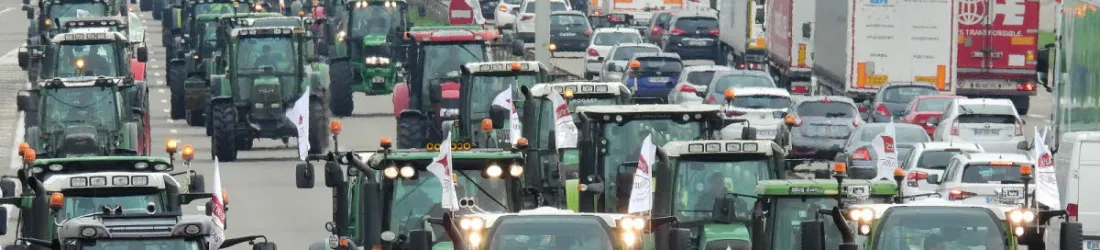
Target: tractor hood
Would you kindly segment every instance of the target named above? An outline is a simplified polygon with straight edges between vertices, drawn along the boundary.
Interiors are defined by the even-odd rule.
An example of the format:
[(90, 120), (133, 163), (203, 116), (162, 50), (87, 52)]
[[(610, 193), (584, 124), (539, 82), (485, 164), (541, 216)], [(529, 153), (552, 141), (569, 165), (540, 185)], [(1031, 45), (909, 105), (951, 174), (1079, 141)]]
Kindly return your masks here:
[(729, 248), (736, 249), (749, 249), (749, 243), (751, 238), (749, 230), (744, 222), (735, 222), (731, 224), (725, 224), (709, 223), (703, 225), (703, 234), (700, 235), (700, 241), (706, 249), (725, 249)]
[(385, 35), (368, 35), (364, 37), (362, 41), (364, 46), (374, 46), (385, 45), (387, 42), (387, 36)]

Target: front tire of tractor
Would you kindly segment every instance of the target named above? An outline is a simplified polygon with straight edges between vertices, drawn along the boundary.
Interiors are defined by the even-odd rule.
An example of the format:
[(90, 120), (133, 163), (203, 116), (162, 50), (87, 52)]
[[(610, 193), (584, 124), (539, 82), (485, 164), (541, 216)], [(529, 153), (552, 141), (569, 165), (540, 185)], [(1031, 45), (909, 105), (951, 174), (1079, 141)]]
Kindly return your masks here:
[(327, 148), (330, 144), (330, 132), (327, 126), (330, 120), (322, 101), (315, 99), (310, 101), (310, 114), (309, 135), (308, 141), (310, 144), (309, 154), (321, 154), (327, 151)]
[(236, 111), (233, 107), (227, 104), (213, 106), (212, 115), (212, 122), (213, 131), (212, 142), (214, 154), (219, 161), (228, 162), (235, 161), (237, 157), (237, 139), (235, 126), (237, 118)]
[(397, 139), (398, 149), (419, 148), (424, 146), (426, 142), (427, 130), (424, 126), (428, 123), (419, 117), (400, 117), (398, 120)]
[(150, 11), (152, 8), (153, 0), (139, 0), (139, 10), (144, 12), (145, 11)]
[(344, 60), (334, 62), (330, 67), (330, 79), (331, 91), (330, 108), (334, 116), (342, 117), (346, 117), (351, 115), (354, 109), (352, 85), (354, 80), (354, 76), (351, 71), (351, 67), (348, 61)]
[(204, 126), (205, 124), (205, 120), (203, 116), (203, 110), (199, 109), (191, 109), (193, 110), (188, 110), (186, 117), (186, 121), (188, 125), (193, 126)]

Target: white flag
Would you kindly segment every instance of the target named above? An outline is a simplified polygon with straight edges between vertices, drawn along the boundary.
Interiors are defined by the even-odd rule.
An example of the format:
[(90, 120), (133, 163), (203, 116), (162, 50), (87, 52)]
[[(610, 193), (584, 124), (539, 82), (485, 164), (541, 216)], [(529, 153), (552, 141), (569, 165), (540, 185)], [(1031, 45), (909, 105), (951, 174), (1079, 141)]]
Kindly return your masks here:
[(653, 198), (652, 175), (651, 171), (655, 158), (657, 147), (652, 141), (652, 135), (648, 135), (644, 140), (641, 148), (636, 172), (633, 179), (633, 185), (629, 202), (628, 213), (635, 213), (649, 211), (652, 209)]
[(225, 206), (225, 199), (221, 182), (219, 162), (217, 157), (215, 155), (214, 164), (213, 195), (212, 201), (213, 207), (204, 208), (211, 211), (213, 221), (216, 227), (212, 228), (212, 232), (209, 237), (210, 249), (219, 249), (221, 245), (225, 240), (226, 211)]
[(577, 147), (577, 141), (578, 131), (570, 112), (566, 101), (558, 92), (553, 92), (548, 96), (555, 108), (555, 125), (554, 129), (555, 133), (555, 144), (557, 149), (566, 148), (573, 148)]
[(509, 118), (510, 128), (509, 126), (510, 134), (509, 142), (513, 144), (517, 143), (522, 134), (522, 125), (518, 116), (518, 111), (513, 102), (513, 94), (511, 86), (509, 87), (496, 96), (491, 104), (508, 108), (510, 112)]
[(451, 211), (455, 211), (459, 209), (459, 205), (454, 183), (452, 171), (451, 134), (448, 130), (446, 139), (440, 144), (439, 155), (434, 158), (432, 163), (426, 168), (440, 181), (441, 187), (441, 207)]
[(297, 138), (300, 160), (305, 160), (309, 149), (310, 151), (309, 136), (309, 124), (310, 120), (309, 109), (309, 98), (310, 88), (307, 86), (301, 97), (295, 101), (294, 105), (286, 112), (285, 116), (296, 125), (297, 133)]
[(874, 180), (885, 178), (892, 181), (894, 169), (898, 168), (897, 155), (895, 144), (895, 127), (893, 121), (892, 121), (885, 126), (885, 131), (874, 138), (872, 142), (872, 146), (875, 151), (877, 159), (876, 165), (878, 169)]
[(1034, 136), (1034, 145), (1033, 152), (1036, 162), (1034, 170), (1036, 183), (1035, 197), (1036, 201), (1048, 207), (1057, 209), (1061, 207), (1056, 175), (1051, 153), (1044, 143), (1050, 127), (1046, 127), (1042, 133), (1039, 132), (1039, 128), (1036, 125)]

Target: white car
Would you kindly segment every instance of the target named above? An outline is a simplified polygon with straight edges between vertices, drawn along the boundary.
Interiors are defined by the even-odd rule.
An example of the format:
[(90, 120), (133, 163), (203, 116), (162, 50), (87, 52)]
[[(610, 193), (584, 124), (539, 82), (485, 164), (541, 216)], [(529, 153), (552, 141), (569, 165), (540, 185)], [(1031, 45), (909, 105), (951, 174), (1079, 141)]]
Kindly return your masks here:
[(615, 82), (619, 82), (621, 81), (627, 65), (627, 61), (634, 57), (635, 54), (640, 53), (657, 53), (661, 51), (660, 47), (650, 43), (639, 43), (627, 44), (623, 43), (611, 48), (604, 58), (604, 63), (601, 67), (599, 75), (600, 77), (600, 81)]
[[(956, 155), (964, 153), (980, 153), (985, 151), (979, 144), (970, 142), (926, 142), (914, 145), (907, 155), (901, 156), (900, 163), (901, 168), (905, 171), (906, 175), (903, 186), (904, 195), (909, 196), (926, 194), (935, 192), (939, 185), (930, 183), (928, 177), (932, 175), (942, 175), (951, 159)], [(929, 198), (927, 197), (922, 197), (917, 199)], [(946, 199), (949, 197), (941, 197)]]
[(977, 99), (956, 99), (952, 101), (944, 112), (941, 119), (931, 118), (929, 124), (936, 126), (934, 137), (937, 141), (966, 141), (980, 143), (990, 152), (1018, 152), (1017, 146), (1019, 142), (1026, 141), (1024, 130), (1024, 122), (1020, 117), (1011, 101), (1004, 99), (975, 98)]
[[(1020, 170), (1023, 165), (1034, 165), (1035, 161), (1030, 157), (1024, 154), (1002, 153), (967, 153), (954, 156), (949, 162), (942, 175), (929, 175), (929, 184), (938, 185), (936, 192), (946, 199), (971, 204), (1019, 205), (1023, 203), (1024, 193)], [(1027, 193), (1033, 192), (1037, 185), (1029, 185)]]
[(585, 54), (585, 66), (584, 79), (593, 80), (594, 76), (599, 74), (606, 56), (610, 52), (611, 48), (619, 44), (628, 43), (638, 43), (642, 42), (642, 37), (637, 29), (629, 28), (599, 28), (594, 33)]
[(672, 104), (696, 104), (703, 103), (704, 97), (707, 93), (707, 87), (717, 72), (722, 72), (733, 71), (732, 67), (712, 65), (698, 65), (685, 67), (682, 71), (677, 83), (669, 94), (668, 102)]
[(523, 0), (502, 0), (494, 10), (495, 13), (494, 20), (498, 27), (498, 29), (511, 29), (516, 20), (516, 13), (521, 4), (522, 4)]
[(757, 132), (756, 139), (763, 140), (771, 140), (775, 139), (779, 124), (783, 123), (784, 114), (788, 111), (792, 103), (789, 92), (785, 89), (777, 88), (738, 88), (732, 101), (723, 102), (724, 118), (728, 120), (737, 120), (721, 130), (722, 139), (744, 139), (741, 132), (746, 125), (755, 128)]
[[(517, 39), (520, 39), (526, 43), (534, 42), (536, 29), (534, 20), (535, 14), (536, 1), (532, 0), (525, 0), (516, 13), (514, 13), (515, 19), (513, 26), (514, 33)], [(557, 11), (570, 11), (572, 9), (568, 2), (563, 0), (550, 0), (551, 9), (550, 13)], [(543, 29), (548, 29), (551, 27), (543, 27)]]

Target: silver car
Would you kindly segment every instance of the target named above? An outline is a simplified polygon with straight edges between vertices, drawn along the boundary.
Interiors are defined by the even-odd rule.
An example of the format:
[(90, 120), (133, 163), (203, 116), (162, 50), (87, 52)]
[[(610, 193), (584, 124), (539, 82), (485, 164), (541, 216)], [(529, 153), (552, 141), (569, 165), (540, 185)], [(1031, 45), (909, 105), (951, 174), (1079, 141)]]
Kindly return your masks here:
[[(942, 175), (929, 175), (930, 184), (939, 185), (935, 191), (949, 200), (972, 204), (1018, 205), (1023, 203), (1024, 193), (1020, 170), (1022, 165), (1032, 165), (1035, 161), (1030, 157), (1024, 154), (1002, 153), (969, 153), (953, 156)], [(1029, 185), (1028, 193), (1034, 191), (1036, 185)]]
[(722, 139), (742, 139), (742, 129), (746, 126), (750, 126), (756, 129), (756, 138), (763, 140), (774, 140), (779, 126), (783, 121), (784, 115), (789, 109), (792, 103), (789, 92), (785, 89), (775, 88), (742, 88), (737, 90), (732, 100), (723, 105), (724, 119), (739, 121), (724, 127), (721, 131)]
[(902, 156), (899, 160), (901, 168), (906, 172), (906, 176), (903, 182), (903, 191), (906, 196), (934, 193), (939, 186), (934, 184), (930, 183), (928, 177), (932, 175), (942, 175), (951, 159), (956, 155), (964, 153), (980, 153), (985, 151), (979, 144), (970, 142), (926, 142), (914, 145), (908, 154)]
[(655, 45), (647, 43), (624, 43), (611, 48), (605, 57), (600, 59), (604, 61), (603, 65), (599, 74), (600, 81), (609, 82), (621, 82), (627, 66), (628, 60), (638, 53), (657, 53), (662, 50)]
[(677, 83), (669, 94), (668, 102), (674, 104), (693, 104), (702, 103), (707, 93), (707, 87), (717, 72), (726, 72), (734, 70), (732, 67), (711, 65), (686, 66), (682, 71)]
[(940, 119), (932, 118), (929, 123), (935, 125), (936, 129), (933, 137), (938, 141), (968, 141), (982, 144), (989, 152), (1003, 152), (1016, 153), (1018, 143), (1026, 140), (1024, 132), (1024, 121), (1020, 117), (1011, 101), (1003, 99), (974, 98), (976, 99), (955, 99), (950, 103)]

